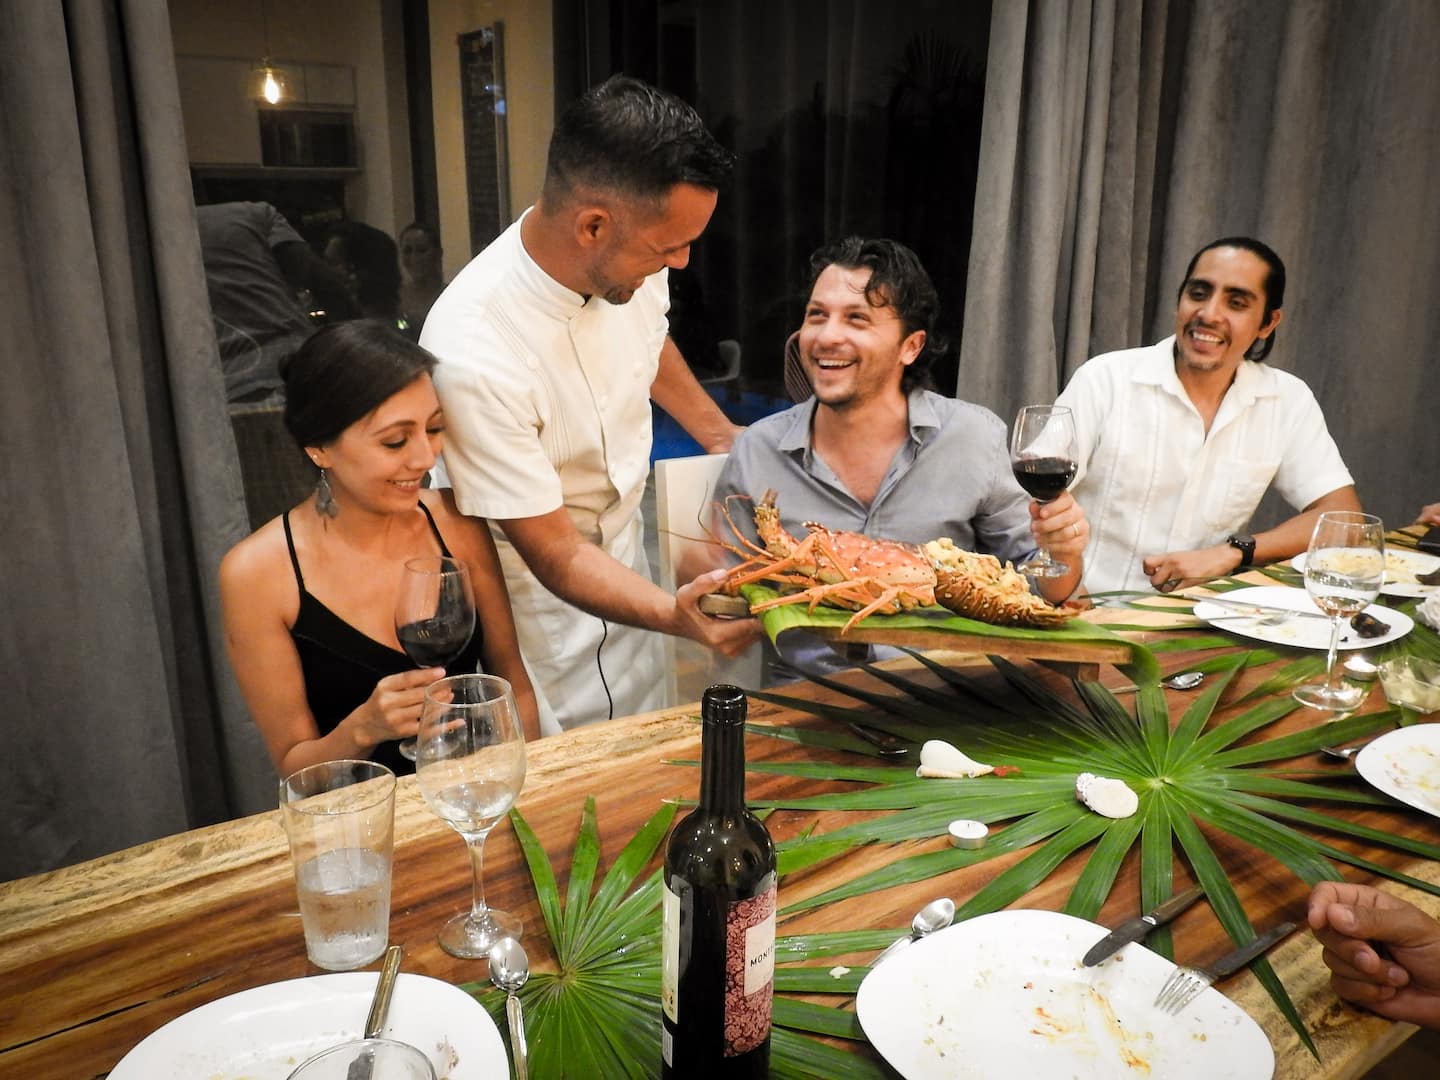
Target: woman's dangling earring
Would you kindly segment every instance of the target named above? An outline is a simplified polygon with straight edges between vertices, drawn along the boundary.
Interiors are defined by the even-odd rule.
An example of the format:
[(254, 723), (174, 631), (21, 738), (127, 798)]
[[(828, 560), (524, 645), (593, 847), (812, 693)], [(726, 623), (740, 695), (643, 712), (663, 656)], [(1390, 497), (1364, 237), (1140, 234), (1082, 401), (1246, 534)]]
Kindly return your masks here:
[(334, 499), (326, 470), (322, 467), (316, 487), (316, 496), (315, 505), (317, 513), (323, 517), (335, 518), (338, 513), (338, 506)]

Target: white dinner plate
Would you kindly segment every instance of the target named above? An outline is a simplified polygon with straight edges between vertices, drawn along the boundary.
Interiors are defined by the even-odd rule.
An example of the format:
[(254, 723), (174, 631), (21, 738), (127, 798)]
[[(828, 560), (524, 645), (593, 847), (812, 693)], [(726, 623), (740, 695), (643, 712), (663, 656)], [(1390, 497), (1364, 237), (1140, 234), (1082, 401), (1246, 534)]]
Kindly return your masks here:
[[(376, 971), (320, 975), (264, 985), (210, 1002), (172, 1020), (136, 1045), (109, 1074), (110, 1080), (284, 1080), (300, 1062), (329, 1046), (360, 1037), (378, 977)], [(473, 997), (449, 983), (417, 974), (400, 974), (382, 1036), (414, 1044), (429, 1056), (440, 1080), (473, 1080), (508, 1076), (507, 1056), (500, 1034), (487, 1012)]]
[[(1428, 574), (1440, 567), (1440, 556), (1433, 555), (1401, 548), (1387, 548), (1385, 579), (1380, 592), (1389, 595), (1407, 598), (1425, 597), (1440, 590), (1440, 585), (1422, 585), (1416, 579), (1416, 574)], [(1293, 568), (1303, 574), (1306, 563), (1307, 553), (1302, 553), (1290, 561)]]
[(1363, 748), (1355, 759), (1356, 769), (1365, 780), (1385, 794), (1440, 818), (1440, 724), (1414, 724), (1394, 730), (1376, 738)]
[(1047, 910), (1008, 910), (973, 918), (932, 934), (899, 951), (863, 980), (857, 996), (857, 1014), (870, 1042), (906, 1080), (1007, 1077), (1113, 1078), (1150, 1076), (1178, 1080), (1225, 1077), (1237, 1080), (1264, 1080), (1273, 1074), (1274, 1053), (1261, 1027), (1215, 989), (1206, 989), (1177, 1017), (1168, 1016), (1153, 1006), (1154, 997), (1175, 966), (1139, 944), (1130, 944), (1096, 967), (1082, 967), (1081, 956), (1109, 931), (1095, 923)]
[[(1197, 599), (1193, 609), (1196, 616), (1218, 628), (1268, 643), (1308, 649), (1328, 650), (1331, 625), (1328, 618), (1294, 618), (1272, 625), (1260, 625), (1261, 615), (1251, 616)], [(1301, 611), (1322, 615), (1305, 590), (1282, 586), (1257, 586), (1224, 592), (1223, 600)], [(1414, 622), (1409, 616), (1389, 608), (1372, 604), (1365, 611), (1389, 625), (1389, 632), (1375, 637), (1363, 638), (1345, 621), (1338, 646), (1341, 651), (1375, 647), (1402, 638), (1413, 629)]]

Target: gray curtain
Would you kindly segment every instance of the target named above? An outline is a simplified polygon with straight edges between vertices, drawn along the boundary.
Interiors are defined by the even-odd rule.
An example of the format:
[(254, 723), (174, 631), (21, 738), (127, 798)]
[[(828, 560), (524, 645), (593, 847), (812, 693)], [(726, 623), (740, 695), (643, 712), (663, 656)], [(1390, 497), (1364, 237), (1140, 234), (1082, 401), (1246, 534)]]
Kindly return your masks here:
[(1436, 392), (1426, 375), (1440, 323), (1440, 204), (1430, 184), (1440, 163), (1440, 22), (1429, 0), (1357, 4), (1343, 0), (1259, 4), (1228, 0), (1193, 4), (1179, 0), (1000, 0), (994, 6), (959, 392), (1010, 418), (1021, 403), (1050, 401), (1074, 369), (1090, 355), (1159, 339), (1170, 332), (1180, 276), (1192, 252), (1213, 238), (1236, 233), (1255, 235), (1277, 248), (1289, 267), (1286, 316), (1270, 361), (1301, 376), (1314, 389), (1367, 507), (1398, 524), (1440, 495), (1440, 439), (1434, 435)]
[(0, 13), (0, 184), (0, 309), (5, 313), (4, 392), (0, 394), (0, 442), (6, 527), (0, 537), (4, 617), (0, 643), (6, 751), (0, 768), (0, 878), (34, 872), (273, 804), (271, 769), (224, 663), (215, 580), (219, 556), (248, 529), (199, 256), (167, 12), (163, 0), (67, 0), (61, 3), (14, 3)]

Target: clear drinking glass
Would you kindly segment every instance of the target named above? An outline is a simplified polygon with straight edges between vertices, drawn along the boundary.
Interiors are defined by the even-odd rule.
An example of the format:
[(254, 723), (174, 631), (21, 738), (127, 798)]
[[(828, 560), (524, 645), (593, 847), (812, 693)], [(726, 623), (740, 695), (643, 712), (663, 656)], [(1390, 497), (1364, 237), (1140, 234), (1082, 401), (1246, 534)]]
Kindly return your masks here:
[(417, 742), (417, 782), (430, 808), (465, 839), (472, 860), (473, 898), (471, 910), (453, 918), (442, 928), (438, 942), (447, 953), (464, 958), (484, 958), (495, 943), (505, 937), (521, 938), (522, 920), (486, 906), (483, 890), (483, 844), (490, 831), (509, 810), (522, 788), (526, 770), (525, 738), (511, 686), (503, 677), (481, 674), (464, 674), (440, 679), (426, 689)]
[[(1071, 409), (1059, 406), (1024, 406), (1018, 412), (1012, 433), (1011, 454), (1012, 471), (1021, 487), (1034, 498), (1043, 503), (1053, 501), (1063, 493), (1076, 474), (1078, 458), (1077, 438)], [(1043, 546), (1037, 554), (1016, 567), (1021, 573), (1034, 578), (1060, 577), (1069, 572), (1070, 566), (1054, 560)]]
[[(396, 635), (403, 650), (420, 667), (446, 667), (466, 649), (474, 630), (475, 614), (472, 585), (467, 567), (461, 560), (447, 556), (427, 556), (408, 560), (405, 564), (395, 610)], [(405, 739), (397, 747), (402, 756), (415, 761), (415, 739)]]
[(1345, 511), (1322, 512), (1316, 524), (1307, 552), (1304, 575), (1307, 592), (1317, 607), (1330, 616), (1332, 622), (1325, 681), (1296, 688), (1294, 695), (1304, 706), (1341, 713), (1356, 708), (1365, 698), (1367, 689), (1344, 681), (1336, 663), (1338, 644), (1344, 620), (1364, 610), (1377, 596), (1383, 581), (1385, 561), (1383, 522), (1374, 515)]

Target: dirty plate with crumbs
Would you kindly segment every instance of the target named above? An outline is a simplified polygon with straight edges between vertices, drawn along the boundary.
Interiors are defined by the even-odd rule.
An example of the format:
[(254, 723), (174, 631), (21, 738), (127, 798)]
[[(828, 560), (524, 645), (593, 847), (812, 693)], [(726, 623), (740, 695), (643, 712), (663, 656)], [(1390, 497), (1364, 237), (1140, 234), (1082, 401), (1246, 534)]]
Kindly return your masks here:
[(1371, 785), (1389, 796), (1432, 815), (1440, 817), (1440, 724), (1416, 724), (1389, 732), (1371, 741), (1355, 758), (1356, 771)]
[(1265, 1080), (1273, 1075), (1274, 1053), (1261, 1027), (1217, 990), (1207, 988), (1178, 1018), (1165, 1015), (1153, 1006), (1155, 994), (1176, 966), (1137, 943), (1129, 944), (1099, 966), (1083, 968), (1080, 958), (1109, 931), (1095, 923), (1050, 911), (1009, 910), (976, 917), (931, 934), (877, 967), (860, 985), (856, 1010), (869, 1041), (906, 1080), (1014, 1077), (1136, 1078)]
[[(171, 1020), (134, 1047), (109, 1075), (109, 1080), (285, 1080), (300, 1062), (331, 1045), (360, 1038), (378, 975), (374, 971), (318, 975), (260, 986), (213, 1001)], [(398, 978), (382, 1035), (414, 1045), (427, 1054), (439, 1080), (482, 1080), (509, 1075), (507, 1056), (500, 1034), (487, 1012), (474, 998), (447, 982), (404, 972)]]
[[(1261, 609), (1252, 616), (1196, 598), (1193, 610), (1195, 616), (1223, 630), (1242, 636), (1278, 645), (1322, 651), (1328, 649), (1331, 630), (1329, 618), (1295, 618), (1267, 626), (1262, 617), (1273, 613)], [(1317, 615), (1323, 615), (1304, 589), (1279, 586), (1255, 586), (1226, 591), (1222, 598), (1233, 603), (1258, 605), (1262, 608), (1285, 609)], [(1389, 627), (1377, 636), (1363, 637), (1347, 623), (1343, 626), (1338, 646), (1340, 650), (1373, 648), (1402, 638), (1413, 629), (1414, 621), (1402, 612), (1373, 604), (1365, 610)]]

